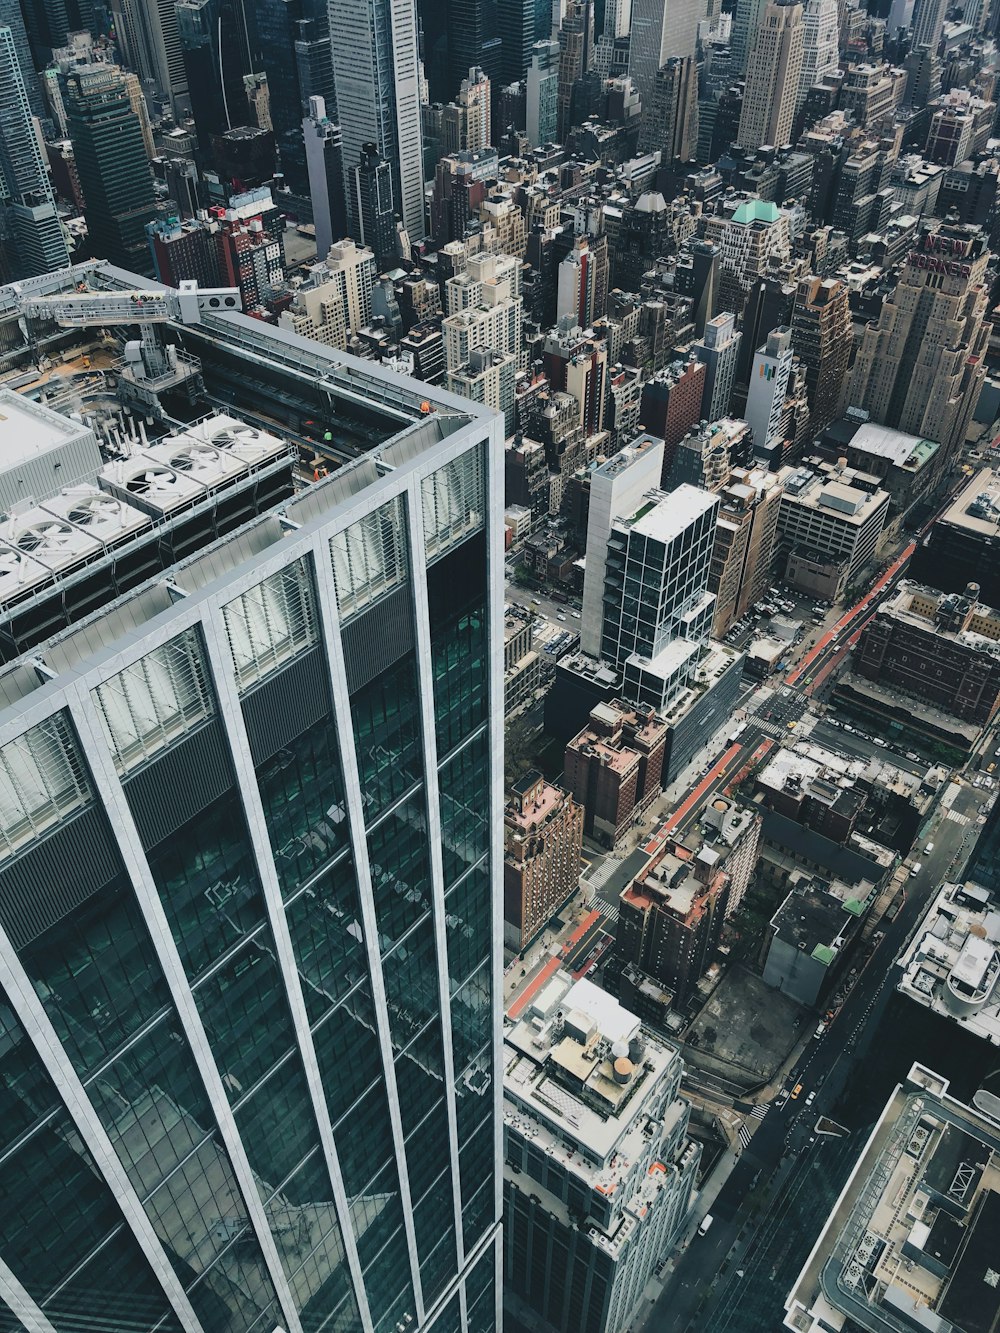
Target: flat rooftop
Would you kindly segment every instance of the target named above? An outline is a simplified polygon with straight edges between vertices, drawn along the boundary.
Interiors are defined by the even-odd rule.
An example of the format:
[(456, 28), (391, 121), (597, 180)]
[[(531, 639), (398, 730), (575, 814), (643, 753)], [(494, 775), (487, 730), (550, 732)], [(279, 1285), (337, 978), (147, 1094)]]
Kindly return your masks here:
[(645, 536), (666, 544), (674, 540), (702, 515), (719, 505), (717, 496), (684, 482), (672, 492), (652, 492), (634, 516), (617, 521), (629, 528), (632, 533)]
[[(664, 1078), (680, 1058), (675, 1050), (650, 1038), (636, 1016), (587, 979), (574, 982), (569, 974), (560, 970), (536, 996), (517, 1021), (505, 1021), (504, 1072), (505, 1118), (526, 1114), (563, 1144), (567, 1141), (579, 1144), (579, 1175), (610, 1195), (629, 1172), (632, 1157), (623, 1148), (623, 1142), (632, 1132), (642, 1134), (646, 1115), (658, 1100)], [(618, 1060), (627, 1064), (615, 1077)]]
[(909, 1329), (940, 1333), (994, 1333), (1000, 1324), (1000, 1157), (1000, 1124), (948, 1094), (948, 1081), (916, 1064), (904, 1084), (898, 1085), (870, 1136), (822, 1232), (786, 1300), (784, 1327), (802, 1333), (858, 1327), (874, 1333), (899, 1333)]
[(976, 473), (959, 492), (937, 522), (943, 525), (953, 525), (984, 537), (997, 537), (1000, 533), (1000, 474), (988, 467)]
[(91, 432), (86, 426), (6, 388), (0, 388), (0, 467), (4, 470), (63, 447), (67, 442), (89, 436)]
[(969, 883), (945, 883), (936, 894), (898, 963), (902, 974), (896, 988), (910, 1000), (955, 1023), (991, 1045), (1000, 1047), (1000, 906), (994, 895), (994, 887)]
[(939, 444), (913, 436), (886, 426), (868, 422), (861, 426), (850, 441), (852, 447), (886, 460), (898, 467), (916, 469), (928, 462), (939, 449)]

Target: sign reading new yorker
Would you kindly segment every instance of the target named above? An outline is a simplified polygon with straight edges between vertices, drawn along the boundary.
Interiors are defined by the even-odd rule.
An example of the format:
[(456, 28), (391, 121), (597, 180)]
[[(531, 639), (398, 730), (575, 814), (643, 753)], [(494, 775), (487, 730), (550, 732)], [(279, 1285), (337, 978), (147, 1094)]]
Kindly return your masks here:
[(907, 262), (917, 268), (951, 276), (968, 277), (971, 273), (970, 264), (957, 262), (958, 258), (974, 258), (977, 237), (963, 237), (927, 231), (922, 238), (921, 248), (910, 252)]

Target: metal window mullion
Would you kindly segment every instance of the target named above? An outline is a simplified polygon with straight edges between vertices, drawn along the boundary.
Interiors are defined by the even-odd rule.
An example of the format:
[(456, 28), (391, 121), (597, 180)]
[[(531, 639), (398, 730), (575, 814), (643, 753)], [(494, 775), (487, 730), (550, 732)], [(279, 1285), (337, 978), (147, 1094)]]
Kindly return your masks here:
[(325, 645), (340, 752), (346, 805), (358, 887), (358, 898), (371, 984), (379, 1048), (394, 1142), (394, 1154), (399, 1182), (417, 1322), (423, 1324), (424, 1307), (399, 1104), (388, 1018), (388, 1006), (378, 946), (378, 931), (356, 751), (329, 540), (321, 536), (315, 544), (314, 555), (320, 640)]
[(98, 1172), (113, 1194), (127, 1226), (135, 1237), (164, 1293), (186, 1333), (203, 1333), (202, 1327), (100, 1118), (83, 1085), (5, 931), (0, 931), (0, 986), (5, 992), (16, 1017), (32, 1042)]
[(16, 1320), (20, 1321), (28, 1333), (57, 1333), (42, 1310), (32, 1298), (5, 1262), (0, 1256), (0, 1298), (11, 1310)]
[[(488, 589), (487, 635), (489, 672), (490, 774), (490, 846), (492, 901), (494, 1056), (493, 1064), (494, 1116), (495, 1219), (502, 1219), (503, 1104), (503, 1048), (502, 1025), (503, 989), (503, 957), (501, 944), (504, 932), (503, 905), (503, 827), (504, 671), (503, 634), (505, 563), (503, 535), (504, 492), (504, 433), (502, 415), (494, 414), (490, 421), (486, 451), (484, 521), (486, 532)], [(502, 1327), (502, 1319), (498, 1316), (497, 1328)]]
[(344, 1251), (365, 1333), (373, 1329), (350, 1212), (327, 1103), (271, 847), (264, 811), (222, 620), (216, 615), (203, 621), (203, 634), (208, 658), (214, 674), (220, 706), (220, 718), (226, 730), (243, 807), (272, 934), (324, 1157), (327, 1164)]
[(419, 479), (410, 482), (409, 564), (413, 572), (415, 645), (421, 722), (431, 875), (432, 920), (435, 937), (449, 1144), (451, 1160), (456, 1251), (459, 1272), (463, 1268), (465, 1251), (459, 1166), (455, 1077), (451, 1022), (442, 846), (442, 830), (437, 758), (434, 681), (426, 578), (423, 572), (426, 568), (425, 535), (423, 528), (422, 483)]
[(70, 713), (89, 759), (94, 787), (104, 807), (138, 901), (177, 1014), (210, 1103), (245, 1207), (290, 1333), (303, 1333), (299, 1317), (241, 1138), (221, 1077), (133, 818), (98, 723), (92, 699), (85, 693), (69, 700)]

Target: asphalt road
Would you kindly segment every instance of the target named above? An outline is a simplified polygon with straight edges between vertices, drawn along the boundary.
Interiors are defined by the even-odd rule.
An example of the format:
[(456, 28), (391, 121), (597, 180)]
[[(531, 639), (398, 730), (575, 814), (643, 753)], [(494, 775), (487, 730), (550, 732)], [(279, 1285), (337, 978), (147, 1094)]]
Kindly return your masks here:
[[(934, 852), (921, 858), (922, 873), (906, 883), (906, 900), (893, 922), (883, 922), (884, 937), (870, 953), (851, 992), (824, 1037), (810, 1042), (785, 1086), (803, 1085), (798, 1098), (770, 1108), (712, 1206), (713, 1226), (704, 1238), (696, 1234), (685, 1247), (666, 1286), (645, 1319), (632, 1322), (637, 1333), (708, 1333), (729, 1328), (738, 1333), (772, 1333), (780, 1327), (783, 1298), (811, 1247), (856, 1153), (869, 1108), (855, 1124), (841, 1101), (857, 1070), (869, 1078), (868, 1050), (896, 981), (894, 961), (939, 883), (950, 875), (956, 859), (969, 852), (980, 827), (976, 819), (982, 794), (964, 785), (953, 806), (958, 819), (946, 817), (940, 807), (919, 841), (934, 841)], [(847, 1140), (815, 1135), (816, 1117), (833, 1113), (852, 1133)], [(805, 1100), (815, 1091), (811, 1107)]]

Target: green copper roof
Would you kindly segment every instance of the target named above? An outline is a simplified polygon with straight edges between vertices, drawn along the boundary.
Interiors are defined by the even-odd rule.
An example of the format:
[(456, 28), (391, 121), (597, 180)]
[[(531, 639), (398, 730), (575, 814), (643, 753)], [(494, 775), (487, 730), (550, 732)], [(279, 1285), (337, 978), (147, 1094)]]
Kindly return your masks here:
[(837, 956), (837, 952), (830, 947), (822, 944), (817, 944), (812, 952), (811, 957), (820, 963), (825, 966), (829, 966)]
[(739, 205), (733, 215), (733, 222), (744, 225), (758, 221), (766, 223), (774, 223), (779, 217), (780, 213), (777, 207), (773, 202), (760, 200), (751, 200)]

